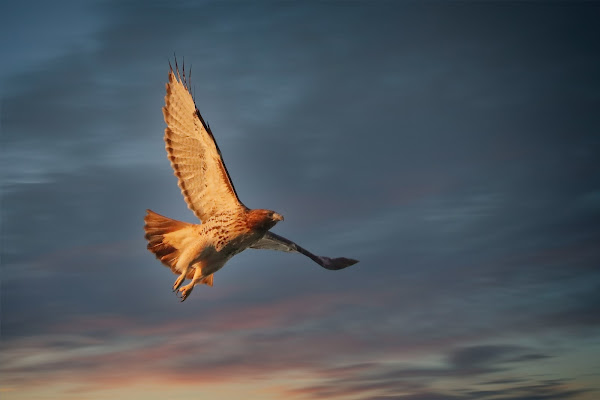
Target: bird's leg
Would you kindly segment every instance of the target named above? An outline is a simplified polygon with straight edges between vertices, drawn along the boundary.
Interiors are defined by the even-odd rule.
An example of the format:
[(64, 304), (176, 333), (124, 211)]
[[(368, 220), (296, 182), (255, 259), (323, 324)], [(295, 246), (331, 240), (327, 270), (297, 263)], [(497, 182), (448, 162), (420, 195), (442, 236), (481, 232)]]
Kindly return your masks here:
[(185, 301), (186, 299), (192, 291), (195, 285), (199, 283), (204, 277), (202, 273), (202, 269), (199, 265), (198, 267), (195, 267), (195, 272), (192, 280), (189, 284), (179, 288), (179, 292), (181, 293), (181, 302)]
[(183, 252), (180, 256), (174, 269), (181, 272), (180, 276), (176, 280), (173, 286), (173, 291), (176, 292), (184, 282), (191, 266), (191, 262), (190, 251), (189, 250)]
[(187, 268), (176, 280), (173, 286), (173, 290), (174, 292), (178, 290), (183, 283), (184, 282), (187, 275)]

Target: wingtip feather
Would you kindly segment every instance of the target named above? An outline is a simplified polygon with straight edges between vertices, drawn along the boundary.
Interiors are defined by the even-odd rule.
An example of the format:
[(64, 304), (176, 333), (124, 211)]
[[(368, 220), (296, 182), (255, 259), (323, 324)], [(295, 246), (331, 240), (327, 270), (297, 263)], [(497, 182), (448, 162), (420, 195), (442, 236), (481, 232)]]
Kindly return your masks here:
[(321, 261), (320, 265), (324, 268), (330, 270), (338, 270), (346, 268), (355, 264), (359, 262), (358, 260), (342, 257), (337, 258), (333, 259), (326, 257), (321, 257)]

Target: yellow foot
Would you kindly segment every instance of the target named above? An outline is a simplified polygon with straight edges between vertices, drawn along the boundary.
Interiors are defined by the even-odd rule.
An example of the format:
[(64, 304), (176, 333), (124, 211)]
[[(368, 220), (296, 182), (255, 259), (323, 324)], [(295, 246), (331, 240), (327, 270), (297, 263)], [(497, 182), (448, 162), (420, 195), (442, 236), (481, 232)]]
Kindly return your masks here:
[(185, 277), (184, 275), (180, 275), (176, 280), (173, 286), (173, 290), (174, 292), (178, 290), (183, 283), (185, 279)]
[(185, 301), (189, 295), (192, 291), (194, 286), (190, 284), (179, 288), (178, 297), (181, 296), (181, 302)]

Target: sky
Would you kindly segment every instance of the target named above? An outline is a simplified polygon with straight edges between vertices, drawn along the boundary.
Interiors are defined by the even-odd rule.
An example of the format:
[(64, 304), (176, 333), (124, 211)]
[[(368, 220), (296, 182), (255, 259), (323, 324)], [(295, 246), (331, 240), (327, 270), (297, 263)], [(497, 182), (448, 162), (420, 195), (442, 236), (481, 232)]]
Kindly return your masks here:
[[(600, 397), (600, 46), (599, 4), (594, 2), (365, 2), (23, 1), (0, 4), (0, 223), (0, 396), (4, 399), (166, 399), (529, 400), (536, 399), (591, 400)], [(146, 208), (186, 222), (196, 222), (179, 191), (164, 149), (162, 108), (169, 62), (174, 54), (191, 69), (196, 103), (215, 134), (240, 199), (249, 207), (274, 209), (286, 218), (272, 230), (323, 256), (356, 258), (361, 262), (342, 271), (327, 271), (302, 255), (256, 250), (241, 252), (215, 275), (214, 287), (200, 286), (181, 304), (170, 289), (176, 277), (147, 251), (142, 224)]]

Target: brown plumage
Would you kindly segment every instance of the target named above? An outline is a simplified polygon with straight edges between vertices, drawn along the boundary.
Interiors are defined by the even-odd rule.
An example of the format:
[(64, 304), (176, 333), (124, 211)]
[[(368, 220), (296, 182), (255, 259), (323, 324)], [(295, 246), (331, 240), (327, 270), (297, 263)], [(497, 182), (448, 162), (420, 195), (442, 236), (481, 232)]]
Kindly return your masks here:
[[(184, 71), (181, 75), (176, 63), (176, 70), (170, 69), (163, 112), (167, 126), (164, 137), (167, 153), (187, 205), (201, 221), (201, 224), (192, 224), (170, 219), (147, 209), (145, 220), (145, 232), (149, 250), (178, 276), (173, 287), (184, 302), (198, 282), (213, 286), (213, 275), (232, 257), (247, 248), (270, 249), (304, 254), (326, 269), (336, 270), (355, 264), (356, 260), (341, 258), (334, 259), (316, 256), (287, 239), (269, 232), (276, 223), (283, 220), (282, 215), (270, 210), (256, 209), (252, 210), (243, 205), (238, 197), (213, 135), (194, 103)], [(181, 286), (185, 279), (193, 280), (187, 285)]]

